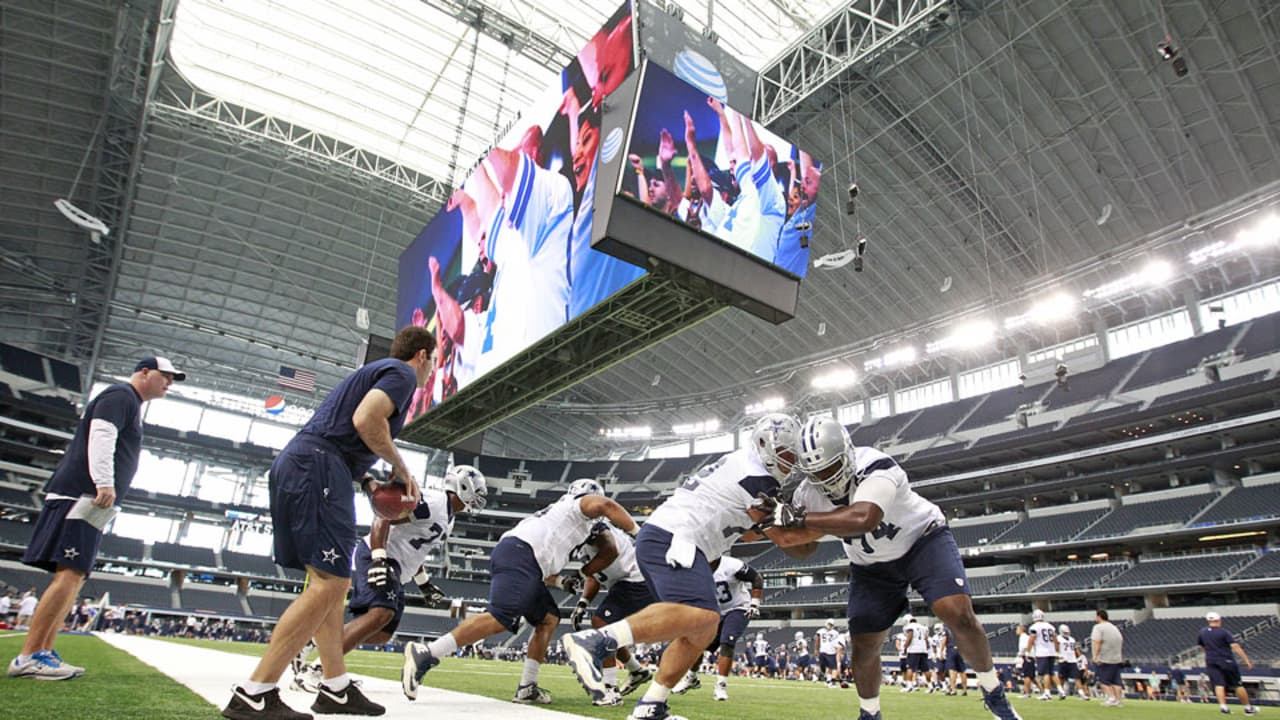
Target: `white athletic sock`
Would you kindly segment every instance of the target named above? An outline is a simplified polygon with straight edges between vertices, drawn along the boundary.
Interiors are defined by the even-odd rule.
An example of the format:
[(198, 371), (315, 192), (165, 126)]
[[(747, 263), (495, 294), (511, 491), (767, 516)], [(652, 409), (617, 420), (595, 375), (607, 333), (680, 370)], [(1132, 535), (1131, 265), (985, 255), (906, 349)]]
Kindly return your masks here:
[(350, 685), (351, 681), (349, 673), (345, 673), (335, 678), (326, 678), (322, 680), (322, 684), (327, 688), (336, 692), (340, 692), (344, 690)]
[(251, 695), (257, 696), (276, 688), (276, 683), (264, 683), (249, 681), (241, 683), (240, 687)]
[(881, 706), (879, 696), (871, 698), (865, 698), (859, 697), (860, 708), (868, 714), (873, 715), (880, 712)]
[(446, 657), (452, 656), (458, 647), (456, 640), (451, 633), (446, 633), (439, 638), (429, 643), (428, 648), (433, 656), (439, 659)]
[(982, 690), (989, 693), (999, 687), (999, 681), (995, 669), (993, 669), (976, 673), (976, 678), (979, 685)]
[(660, 702), (665, 703), (668, 699), (671, 693), (671, 688), (662, 685), (655, 680), (649, 686), (642, 700), (645, 702)]
[(536, 683), (538, 678), (541, 663), (532, 659), (526, 659), (525, 661), (520, 683), (522, 686)]
[(727, 682), (728, 676), (726, 675), (719, 675), (717, 679), (717, 685), (723, 687), (727, 686)]
[(633, 653), (628, 659), (625, 664), (626, 669), (630, 672), (637, 672), (642, 670), (643, 666), (637, 659)]
[(1220, 704), (1220, 709), (1225, 711), (1229, 710), (1228, 706), (1225, 704)]
[(602, 632), (615, 639), (619, 647), (628, 647), (634, 644), (634, 640), (631, 627), (626, 620), (622, 620), (606, 626), (602, 628)]
[(614, 666), (603, 668), (603, 679), (606, 685), (611, 687), (617, 685), (618, 668), (615, 664)]

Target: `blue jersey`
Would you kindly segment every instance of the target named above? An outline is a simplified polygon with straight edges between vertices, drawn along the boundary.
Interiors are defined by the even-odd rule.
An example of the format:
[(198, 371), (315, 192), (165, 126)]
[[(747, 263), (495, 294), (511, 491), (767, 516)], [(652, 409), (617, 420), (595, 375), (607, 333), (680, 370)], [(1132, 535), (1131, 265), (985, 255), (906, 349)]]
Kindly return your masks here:
[(117, 436), (114, 458), (114, 488), (118, 498), (122, 498), (128, 491), (138, 466), (142, 435), (141, 411), (142, 399), (129, 383), (110, 385), (88, 404), (79, 423), (75, 434), (62, 459), (45, 486), (45, 493), (75, 498), (84, 495), (96, 495), (96, 488), (89, 470), (88, 447), (91, 423), (95, 420), (103, 420), (116, 426)]
[(1221, 663), (1235, 663), (1234, 655), (1231, 647), (1236, 641), (1231, 633), (1222, 627), (1205, 627), (1200, 631), (1197, 642), (1205, 651), (1206, 664)]
[(358, 369), (335, 387), (316, 410), (310, 421), (299, 431), (299, 435), (311, 435), (326, 439), (340, 451), (354, 478), (362, 477), (378, 459), (360, 437), (353, 424), (354, 412), (369, 391), (375, 388), (382, 390), (394, 403), (396, 410), (388, 419), (391, 437), (395, 438), (403, 427), (407, 411), (417, 387), (416, 374), (412, 367), (400, 360), (389, 358), (368, 364)]

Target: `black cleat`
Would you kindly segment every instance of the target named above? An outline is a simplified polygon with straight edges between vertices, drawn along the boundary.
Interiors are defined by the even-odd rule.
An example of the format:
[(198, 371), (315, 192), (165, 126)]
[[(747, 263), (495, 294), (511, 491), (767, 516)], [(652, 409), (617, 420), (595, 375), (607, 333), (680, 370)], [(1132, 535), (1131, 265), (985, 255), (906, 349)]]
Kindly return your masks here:
[(312, 720), (312, 715), (295, 711), (281, 700), (278, 687), (257, 695), (250, 694), (238, 685), (233, 687), (233, 697), (222, 712), (222, 716), (231, 720)]
[(341, 692), (332, 690), (322, 684), (318, 688), (317, 698), (310, 709), (317, 714), (334, 714), (368, 716), (380, 716), (386, 713), (386, 708), (369, 700), (360, 690), (357, 682), (353, 681)]

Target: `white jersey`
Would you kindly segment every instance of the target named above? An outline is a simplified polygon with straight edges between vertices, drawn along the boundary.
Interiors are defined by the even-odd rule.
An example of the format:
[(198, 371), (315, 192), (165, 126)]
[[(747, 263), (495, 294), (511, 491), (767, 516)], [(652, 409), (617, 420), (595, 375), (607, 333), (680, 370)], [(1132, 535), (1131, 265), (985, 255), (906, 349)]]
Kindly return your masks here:
[(730, 548), (754, 523), (747, 511), (760, 493), (777, 498), (781, 485), (766, 469), (752, 448), (743, 448), (725, 455), (687, 480), (651, 514), (647, 522), (695, 545), (709, 561), (726, 554)]
[(565, 495), (559, 500), (538, 511), (534, 515), (527, 517), (510, 530), (503, 534), (501, 538), (513, 537), (524, 541), (530, 546), (545, 578), (559, 573), (567, 563), (574, 549), (588, 537), (596, 520), (585, 515), (580, 506), (582, 498), (575, 498)]
[(793, 642), (793, 652), (797, 657), (809, 655), (808, 645), (808, 641), (803, 637)]
[(768, 656), (769, 645), (767, 641), (762, 638), (758, 638), (753, 642), (754, 652), (756, 656)]
[(630, 536), (625, 532), (615, 527), (606, 520), (600, 519), (592, 526), (591, 535), (580, 545), (575, 548), (571, 557), (585, 565), (596, 556), (598, 549), (593, 543), (596, 536), (602, 533), (609, 533), (618, 552), (614, 561), (593, 576), (603, 588), (609, 589), (617, 582), (622, 581), (636, 583), (645, 583), (636, 560), (634, 544)]
[(22, 597), (19, 603), (18, 615), (32, 615), (34, 612), (38, 604), (38, 600), (36, 596), (29, 594)]
[(1059, 634), (1058, 636), (1059, 654), (1062, 661), (1068, 663), (1074, 664), (1078, 662), (1077, 644), (1075, 639), (1071, 636)]
[(10, 612), (11, 604), (11, 598), (7, 595), (0, 595), (0, 618), (2, 618)]
[(839, 651), (841, 633), (833, 628), (823, 628), (818, 630), (816, 634), (819, 653), (824, 655), (835, 654)]
[[(454, 521), (447, 494), (444, 490), (423, 489), (418, 503), (408, 521), (391, 525), (385, 544), (386, 556), (396, 562), (400, 571), (399, 578), (402, 585), (410, 581), (424, 562), (431, 548), (448, 537), (452, 530)], [(365, 544), (371, 547), (370, 533), (363, 538)]]
[(934, 659), (945, 659), (945, 651), (944, 642), (945, 636), (935, 633), (929, 637), (928, 642), (930, 656)]
[(1033, 641), (1034, 643), (1032, 636), (1028, 633), (1023, 633), (1018, 639), (1018, 658), (1032, 657)]
[[(905, 555), (919, 538), (933, 529), (946, 524), (945, 517), (939, 508), (910, 489), (907, 475), (890, 456), (872, 448), (854, 447), (849, 450), (848, 462), (854, 463), (855, 472), (848, 503), (870, 502), (880, 507), (884, 515), (879, 527), (866, 535), (843, 538), (846, 553), (852, 564), (865, 566), (898, 559)], [(825, 512), (837, 508), (818, 486), (806, 479), (796, 488), (792, 503), (809, 511)]]
[(894, 644), (900, 658), (906, 657), (906, 636), (904, 632), (899, 632), (894, 635)]
[(928, 652), (928, 629), (922, 624), (917, 622), (913, 622), (905, 625), (903, 629), (905, 634), (909, 636), (907, 651), (910, 654), (923, 654)]
[(745, 609), (749, 606), (751, 598), (751, 585), (749, 567), (739, 559), (731, 556), (723, 556), (713, 575), (720, 614), (724, 615), (733, 610)]
[(1056, 629), (1049, 623), (1045, 621), (1039, 621), (1032, 624), (1028, 629), (1028, 635), (1034, 638), (1033, 656), (1038, 658), (1043, 657), (1054, 657), (1058, 654), (1054, 644), (1057, 636)]

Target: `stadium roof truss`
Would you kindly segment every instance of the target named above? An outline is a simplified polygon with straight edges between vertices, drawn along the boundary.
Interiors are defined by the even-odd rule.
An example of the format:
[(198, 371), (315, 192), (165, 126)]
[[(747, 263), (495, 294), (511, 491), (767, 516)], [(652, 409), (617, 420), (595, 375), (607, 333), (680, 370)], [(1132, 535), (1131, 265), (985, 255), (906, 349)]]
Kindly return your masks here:
[[(826, 163), (812, 249), (816, 257), (868, 239), (866, 270), (811, 270), (796, 319), (776, 327), (740, 312), (719, 313), (495, 426), (486, 437), (489, 452), (558, 457), (565, 446), (602, 453), (600, 427), (739, 418), (744, 405), (768, 392), (811, 409), (833, 406), (1089, 332), (1096, 323), (1182, 305), (1188, 291), (1204, 296), (1280, 274), (1274, 251), (1223, 261), (1181, 288), (1103, 304), (1062, 327), (1020, 331), (983, 355), (949, 355), (867, 379), (857, 388), (818, 396), (808, 386), (816, 367), (911, 341), (922, 347), (947, 319), (1064, 286), (1080, 292), (1156, 255), (1176, 262), (1275, 198), (1280, 171), (1280, 7), (1262, 0), (1115, 3), (1105, 0), (752, 2), (678, 2), (670, 7), (697, 30), (709, 24), (721, 45), (762, 71), (757, 115)], [(9, 342), (72, 361), (97, 378), (126, 373), (141, 352), (167, 352), (203, 384), (256, 397), (272, 393), (280, 365), (314, 370), (321, 393), (350, 371), (365, 333), (355, 325), (356, 309), (368, 308), (373, 329), (388, 334), (394, 325), (398, 256), (473, 162), (613, 8), (582, 0), (544, 5), (520, 0), (425, 0), (415, 3), (361, 3), (358, 15), (341, 2), (223, 4), (204, 0), (13, 0), (0, 10), (0, 321)], [(53, 208), (60, 197), (101, 218), (112, 231), (96, 241)], [(1189, 66), (1182, 77), (1155, 50), (1168, 37)], [(845, 214), (846, 187), (860, 185), (855, 214)], [(302, 406), (316, 397), (285, 393)]]

